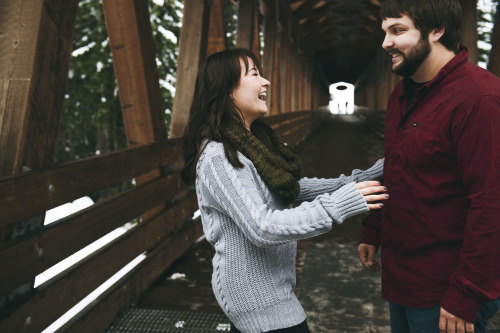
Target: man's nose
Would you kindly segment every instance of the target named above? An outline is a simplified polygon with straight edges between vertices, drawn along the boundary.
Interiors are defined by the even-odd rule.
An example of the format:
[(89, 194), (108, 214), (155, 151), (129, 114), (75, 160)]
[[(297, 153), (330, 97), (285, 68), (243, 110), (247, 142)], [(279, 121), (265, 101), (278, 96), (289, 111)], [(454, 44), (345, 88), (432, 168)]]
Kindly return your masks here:
[(382, 43), (382, 48), (386, 50), (388, 48), (392, 46), (393, 46), (393, 42), (389, 35), (387, 34), (386, 34), (384, 39)]

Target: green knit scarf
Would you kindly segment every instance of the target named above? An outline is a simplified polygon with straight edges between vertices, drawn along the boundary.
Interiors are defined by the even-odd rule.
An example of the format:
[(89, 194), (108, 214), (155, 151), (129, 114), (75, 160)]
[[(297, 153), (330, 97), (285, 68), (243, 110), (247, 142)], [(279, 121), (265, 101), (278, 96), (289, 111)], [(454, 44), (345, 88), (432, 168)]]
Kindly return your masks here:
[(223, 123), (223, 129), (226, 134), (237, 147), (238, 151), (252, 161), (258, 172), (261, 177), (273, 193), (277, 193), (285, 203), (291, 203), (296, 199), (300, 192), (300, 187), (298, 182), (301, 177), (301, 160), (294, 154), (290, 148), (281, 143), (277, 150), (272, 144), (271, 140), (267, 133), (262, 129), (257, 126), (253, 126), (251, 132), (234, 120)]

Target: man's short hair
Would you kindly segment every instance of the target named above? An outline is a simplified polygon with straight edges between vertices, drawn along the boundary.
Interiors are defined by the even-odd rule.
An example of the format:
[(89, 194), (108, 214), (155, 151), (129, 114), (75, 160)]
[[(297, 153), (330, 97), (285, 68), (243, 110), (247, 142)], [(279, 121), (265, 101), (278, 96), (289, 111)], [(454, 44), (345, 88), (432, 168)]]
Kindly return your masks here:
[(379, 14), (383, 20), (387, 18), (397, 18), (406, 15), (414, 21), (415, 26), (422, 34), (422, 36), (426, 36), (434, 29), (439, 29), (444, 28), (444, 33), (439, 42), (448, 49), (457, 53), (460, 48), (462, 24), (462, 10), (460, 0), (385, 0)]

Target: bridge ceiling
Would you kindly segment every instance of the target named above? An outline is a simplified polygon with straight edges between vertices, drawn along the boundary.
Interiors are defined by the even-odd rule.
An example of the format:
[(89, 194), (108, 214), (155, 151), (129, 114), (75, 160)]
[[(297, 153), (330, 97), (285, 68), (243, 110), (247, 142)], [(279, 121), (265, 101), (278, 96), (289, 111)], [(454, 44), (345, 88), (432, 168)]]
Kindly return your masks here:
[(383, 0), (287, 0), (290, 6), (302, 33), (323, 69), (327, 80), (331, 83), (342, 81), (354, 83), (374, 55), (381, 46), (383, 35), (380, 27), (381, 23), (379, 12)]

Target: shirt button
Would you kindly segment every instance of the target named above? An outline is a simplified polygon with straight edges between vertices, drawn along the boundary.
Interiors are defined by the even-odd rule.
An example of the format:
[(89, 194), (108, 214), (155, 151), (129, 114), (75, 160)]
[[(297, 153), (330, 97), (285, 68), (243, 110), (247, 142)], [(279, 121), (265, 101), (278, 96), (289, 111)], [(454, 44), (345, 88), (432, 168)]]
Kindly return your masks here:
[(414, 122), (413, 125), (414, 127), (418, 127), (418, 123), (416, 122)]

